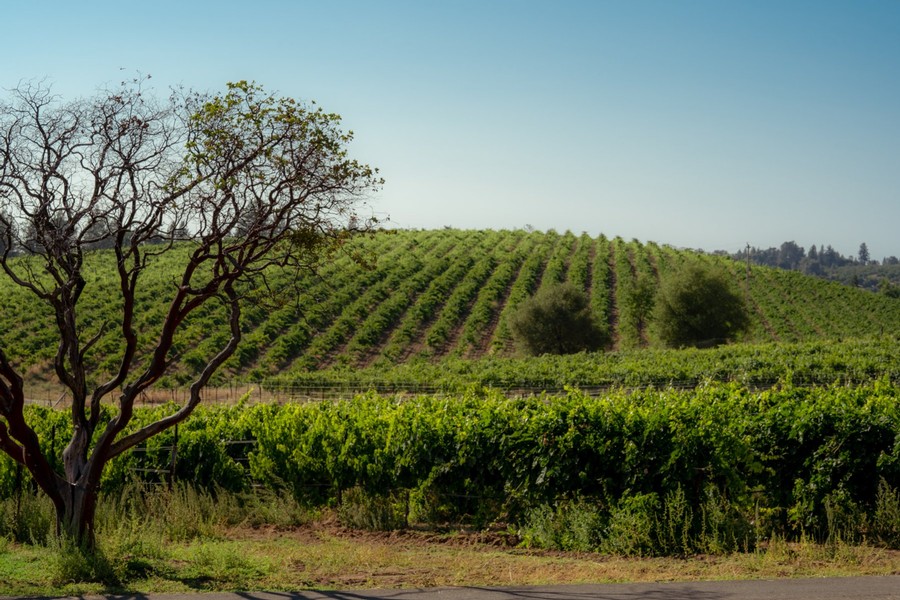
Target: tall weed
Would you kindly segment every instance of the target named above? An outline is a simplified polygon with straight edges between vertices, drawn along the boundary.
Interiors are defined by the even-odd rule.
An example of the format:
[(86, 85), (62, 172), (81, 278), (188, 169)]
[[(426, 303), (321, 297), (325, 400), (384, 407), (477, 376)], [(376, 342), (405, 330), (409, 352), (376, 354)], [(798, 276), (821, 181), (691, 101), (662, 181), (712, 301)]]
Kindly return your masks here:
[(724, 493), (714, 486), (706, 486), (704, 501), (700, 508), (701, 516), (700, 530), (696, 545), (696, 551), (711, 554), (724, 554), (740, 550), (747, 552), (755, 548), (757, 541), (758, 533), (753, 523), (757, 522), (759, 518), (750, 518), (731, 503)]
[(90, 582), (102, 583), (108, 586), (118, 586), (121, 582), (119, 575), (113, 563), (100, 548), (89, 548), (64, 537), (54, 539), (55, 550), (53, 557), (52, 569), (54, 582), (58, 585), (63, 585), (71, 583)]
[(408, 506), (408, 495), (378, 495), (370, 494), (360, 487), (355, 487), (345, 491), (342, 495), (342, 502), (338, 509), (338, 518), (343, 525), (353, 528), (380, 531), (387, 531), (401, 529), (407, 526)]
[(682, 488), (680, 486), (667, 494), (656, 524), (656, 536), (658, 541), (654, 551), (659, 554), (668, 555), (684, 555), (691, 554), (694, 549), (694, 540), (692, 535), (693, 523), (693, 512)]
[(655, 531), (660, 505), (658, 497), (654, 492), (649, 494), (627, 494), (621, 498), (616, 506), (611, 510), (607, 526), (600, 545), (600, 550), (605, 553), (628, 556), (644, 556), (654, 554), (656, 549), (656, 538)]
[(605, 518), (598, 505), (585, 500), (561, 502), (554, 507), (547, 504), (542, 505), (528, 512), (524, 526), (518, 531), (523, 545), (529, 547), (587, 552), (596, 551), (600, 546)]
[(37, 545), (46, 545), (55, 532), (55, 510), (48, 496), (27, 491), (21, 493), (16, 496), (0, 500), (0, 538), (6, 537), (20, 543), (27, 543)]
[(883, 478), (879, 484), (872, 524), (872, 532), (874, 540), (880, 544), (893, 549), (900, 549), (900, 490), (892, 489)]

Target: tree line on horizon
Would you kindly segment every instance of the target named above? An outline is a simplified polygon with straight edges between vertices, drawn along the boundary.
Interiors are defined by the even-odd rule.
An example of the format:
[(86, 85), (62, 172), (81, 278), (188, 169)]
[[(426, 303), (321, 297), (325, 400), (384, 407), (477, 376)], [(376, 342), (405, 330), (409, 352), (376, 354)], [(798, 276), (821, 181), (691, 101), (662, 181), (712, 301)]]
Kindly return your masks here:
[(735, 253), (717, 252), (728, 256), (737, 261), (745, 262), (749, 261), (753, 265), (766, 266), (801, 272), (805, 274), (883, 293), (893, 297), (900, 297), (900, 259), (893, 255), (884, 257), (880, 262), (872, 257), (866, 243), (862, 241), (856, 256), (844, 256), (830, 245), (813, 245), (807, 250), (793, 241), (785, 241), (778, 247), (761, 248), (750, 246)]

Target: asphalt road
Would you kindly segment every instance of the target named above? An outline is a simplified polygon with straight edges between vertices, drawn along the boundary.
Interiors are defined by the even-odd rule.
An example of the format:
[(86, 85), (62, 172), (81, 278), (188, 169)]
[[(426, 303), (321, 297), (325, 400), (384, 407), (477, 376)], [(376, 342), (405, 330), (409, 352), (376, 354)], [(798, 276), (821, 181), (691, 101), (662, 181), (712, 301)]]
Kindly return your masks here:
[(900, 600), (900, 576), (802, 579), (673, 583), (610, 584), (509, 588), (478, 588), (472, 587), (417, 590), (316, 591), (290, 593), (260, 592), (232, 593), (126, 595), (104, 596), (107, 600), (637, 600), (641, 599), (656, 600), (836, 600), (840, 599), (867, 600)]

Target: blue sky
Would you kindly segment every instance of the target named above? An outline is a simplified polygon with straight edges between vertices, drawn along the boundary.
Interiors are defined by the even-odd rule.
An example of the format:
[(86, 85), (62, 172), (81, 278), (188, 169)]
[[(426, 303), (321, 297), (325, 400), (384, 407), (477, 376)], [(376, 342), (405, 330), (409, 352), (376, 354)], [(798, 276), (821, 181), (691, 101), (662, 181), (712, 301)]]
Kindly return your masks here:
[(327, 110), (340, 113), (356, 137), (350, 152), (380, 169), (387, 185), (371, 200), (376, 212), (400, 227), (516, 228), (525, 226), (650, 240), (682, 247), (735, 250), (749, 243), (766, 248), (791, 239), (801, 245), (830, 244), (843, 254), (854, 254), (863, 240), (877, 260), (900, 251), (900, 2), (637, 0), (613, 2), (465, 0), (427, 1), (160, 1), (150, 2), (16, 2), (4, 7), (4, 36), (0, 37), (0, 87), (11, 88), (23, 79), (48, 78), (63, 96), (89, 95), (99, 86), (139, 72), (151, 75), (161, 94), (173, 83), (216, 92), (228, 81), (251, 79), (280, 94), (316, 100)]

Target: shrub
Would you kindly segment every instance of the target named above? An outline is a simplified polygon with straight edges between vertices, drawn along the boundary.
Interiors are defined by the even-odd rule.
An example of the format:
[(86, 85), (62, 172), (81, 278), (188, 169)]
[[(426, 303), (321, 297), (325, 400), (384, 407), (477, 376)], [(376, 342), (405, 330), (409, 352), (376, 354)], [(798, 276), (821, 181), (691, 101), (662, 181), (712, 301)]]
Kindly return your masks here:
[(900, 548), (900, 492), (891, 488), (883, 478), (879, 485), (873, 522), (873, 533), (876, 540), (881, 544), (887, 547), (896, 549)]
[(514, 338), (519, 346), (528, 353), (533, 355), (550, 354), (571, 354), (583, 351), (598, 350), (608, 345), (610, 340), (607, 332), (596, 323), (591, 312), (588, 300), (584, 292), (569, 284), (557, 284), (542, 289), (534, 296), (524, 302), (513, 315), (510, 324)]
[(591, 552), (597, 550), (600, 544), (604, 521), (600, 507), (584, 500), (575, 502), (571, 501), (561, 502), (554, 507), (544, 504), (528, 512), (524, 525), (520, 531), (523, 546), (572, 551)]
[(628, 493), (622, 497), (611, 512), (608, 524), (600, 547), (602, 552), (619, 555), (630, 556), (652, 555), (656, 547), (654, 540), (657, 517), (660, 506), (657, 494), (632, 494)]
[(749, 327), (750, 317), (743, 296), (726, 273), (720, 270), (690, 264), (663, 279), (658, 293), (655, 312), (656, 327), (660, 339), (667, 345), (673, 347), (693, 346), (698, 347), (717, 345), (732, 339)]

